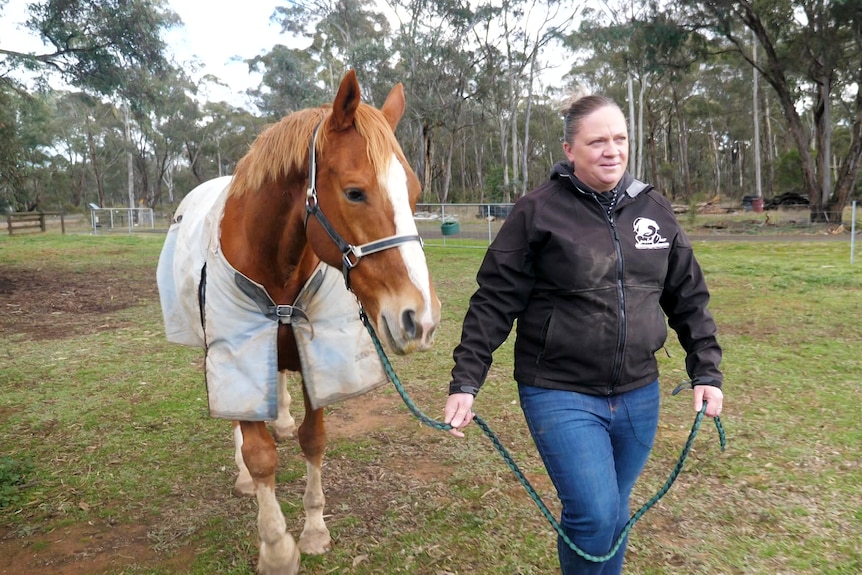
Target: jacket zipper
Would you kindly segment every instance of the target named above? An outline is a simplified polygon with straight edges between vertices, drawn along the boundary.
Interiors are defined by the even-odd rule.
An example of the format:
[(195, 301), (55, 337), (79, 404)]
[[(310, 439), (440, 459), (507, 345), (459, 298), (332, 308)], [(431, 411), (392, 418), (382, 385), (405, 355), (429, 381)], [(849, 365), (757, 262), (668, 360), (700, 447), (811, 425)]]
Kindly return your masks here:
[(608, 396), (612, 395), (621, 375), (623, 359), (624, 345), (627, 333), (626, 302), (623, 279), (623, 256), (613, 212), (616, 208), (616, 200), (607, 211), (598, 199), (594, 198), (602, 211), (605, 215), (611, 229), (616, 256), (616, 277), (617, 293), (620, 302), (619, 315), (619, 335), (617, 347), (615, 351), (612, 373), (606, 392)]
[(614, 242), (617, 258), (617, 290), (620, 303), (619, 316), (619, 337), (608, 395), (611, 395), (619, 381), (621, 375), (622, 369), (624, 346), (627, 334), (626, 302), (623, 279), (623, 258), (620, 239), (617, 233), (617, 229), (612, 213), (609, 220), (613, 232)]

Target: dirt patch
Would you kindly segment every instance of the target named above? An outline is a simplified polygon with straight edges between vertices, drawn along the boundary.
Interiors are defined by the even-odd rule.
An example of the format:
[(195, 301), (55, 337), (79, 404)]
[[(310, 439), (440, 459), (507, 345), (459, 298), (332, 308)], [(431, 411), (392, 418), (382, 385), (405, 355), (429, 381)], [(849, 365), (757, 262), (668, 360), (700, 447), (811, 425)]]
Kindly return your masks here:
[[(444, 502), (451, 496), (444, 481), (453, 471), (436, 452), (434, 431), (421, 425), (408, 412), (401, 398), (383, 388), (350, 401), (338, 403), (327, 409), (326, 423), (331, 449), (324, 461), (328, 520), (334, 528), (344, 529), (342, 545), (387, 530), (393, 514), (400, 518), (402, 528), (422, 529), (422, 517), (416, 513), (412, 499), (393, 495), (393, 485), (420, 496), (424, 502)], [(185, 572), (198, 549), (193, 533), (199, 533), (212, 517), (244, 517), (250, 535), (244, 535), (243, 544), (250, 547), (239, 554), (255, 563), (255, 506), (244, 500), (210, 498), (197, 515), (175, 514), (165, 509), (159, 518), (149, 518), (145, 512), (130, 519), (131, 525), (110, 524), (104, 521), (66, 521), (28, 522), (39, 527), (36, 533), (29, 527), (0, 527), (0, 575), (97, 575), (122, 573), (142, 566), (163, 572)], [(111, 331), (125, 327), (117, 312), (140, 304), (151, 305), (159, 300), (152, 269), (137, 270), (120, 265), (82, 270), (55, 264), (40, 267), (0, 266), (0, 330), (6, 337), (16, 335), (29, 341), (46, 340)], [(279, 500), (299, 506), (305, 485), (303, 477), (277, 483)], [(367, 446), (361, 462), (338, 455), (337, 443), (362, 439)], [(294, 415), (300, 424), (304, 413), (296, 375), (288, 388), (294, 396)], [(295, 438), (280, 447), (284, 467), (300, 455)], [(512, 491), (523, 497), (523, 487), (513, 481), (488, 492), (489, 501), (501, 490)], [(47, 437), (56, 430), (57, 420), (46, 420), (31, 431)], [(234, 482), (233, 468), (227, 467), (220, 487), (227, 493)], [(529, 476), (543, 493), (551, 489), (546, 477)], [(289, 526), (298, 535), (301, 523)], [(168, 539), (173, 543), (165, 547), (158, 542)]]
[[(370, 431), (381, 429), (389, 425), (400, 424), (399, 410), (402, 400), (398, 397), (384, 395), (378, 391), (374, 391), (347, 401), (341, 402), (333, 405), (326, 417), (327, 435), (329, 439), (351, 439), (364, 436)], [(301, 420), (302, 412), (296, 415)]]
[(120, 572), (124, 566), (151, 561), (155, 556), (147, 538), (148, 527), (138, 525), (116, 526), (106, 525), (77, 524), (57, 529), (45, 534), (25, 538), (9, 532), (0, 532), (0, 575), (68, 575), (89, 574), (94, 575)]
[[(6, 336), (18, 335), (30, 340), (49, 340), (115, 330), (123, 327), (115, 312), (141, 304), (151, 304), (159, 299), (155, 279), (151, 274), (125, 268), (71, 269), (61, 264), (41, 267), (0, 266), (0, 331)], [(159, 567), (171, 572), (184, 570), (196, 550), (183, 536), (170, 549), (160, 550), (154, 542), (160, 532), (140, 516), (133, 525), (112, 525), (105, 522), (80, 522), (53, 528), (47, 533), (27, 533), (0, 527), (0, 575), (96, 575), (120, 573), (134, 566)], [(416, 445), (399, 443), (392, 448), (407, 449), (414, 458), (411, 464), (398, 464), (385, 446), (379, 460), (360, 470), (347, 461), (327, 457), (326, 491), (330, 508), (349, 506), (350, 515), (368, 521), (384, 515), (390, 503), (384, 478), (418, 487), (433, 478), (445, 475), (446, 470), (432, 458), (417, 456), (422, 450), (421, 442)], [(327, 415), (327, 430), (331, 441), (382, 437), (405, 424), (406, 414), (400, 397), (379, 390), (347, 402), (334, 404)], [(278, 485), (281, 500), (299, 502), (305, 485), (302, 479)], [(303, 415), (296, 376), (289, 389), (295, 394), (294, 414), (299, 424)], [(286, 457), (298, 456), (296, 439), (288, 442)], [(254, 510), (245, 510), (250, 525), (254, 524)], [(228, 505), (242, 506), (242, 502), (228, 501)], [(182, 519), (175, 522), (182, 528)]]
[(72, 270), (55, 267), (39, 269), (4, 266), (0, 268), (0, 331), (7, 335), (23, 334), (34, 340), (56, 339), (81, 334), (94, 333), (119, 327), (109, 314), (158, 297), (154, 278), (147, 279), (130, 276), (127, 270), (98, 269), (94, 270)]

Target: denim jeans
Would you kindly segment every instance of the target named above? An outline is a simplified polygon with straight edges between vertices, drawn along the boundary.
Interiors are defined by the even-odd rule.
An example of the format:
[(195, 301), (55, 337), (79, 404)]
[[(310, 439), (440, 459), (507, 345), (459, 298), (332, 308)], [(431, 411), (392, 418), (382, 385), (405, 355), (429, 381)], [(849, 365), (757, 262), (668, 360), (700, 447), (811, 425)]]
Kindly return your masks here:
[[(561, 526), (568, 537), (582, 550), (592, 555), (601, 556), (608, 553), (629, 519), (629, 498), (633, 485), (646, 463), (656, 434), (660, 404), (659, 385), (657, 381), (648, 386), (615, 396), (592, 396), (574, 392), (545, 389), (519, 384), (520, 401), (530, 432), (562, 504)], [(625, 551), (625, 541), (614, 556), (604, 563), (591, 562), (579, 556), (562, 538), (558, 538), (558, 552), (563, 575), (617, 575), (621, 573)]]

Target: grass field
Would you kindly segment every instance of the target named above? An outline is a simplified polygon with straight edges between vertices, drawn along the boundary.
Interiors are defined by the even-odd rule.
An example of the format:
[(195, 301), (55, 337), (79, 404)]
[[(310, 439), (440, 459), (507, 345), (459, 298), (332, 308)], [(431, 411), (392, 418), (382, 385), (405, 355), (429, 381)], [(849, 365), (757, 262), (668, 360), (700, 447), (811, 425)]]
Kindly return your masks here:
[[(255, 500), (233, 498), (233, 449), (229, 424), (207, 417), (201, 351), (165, 342), (154, 277), (162, 237), (156, 234), (100, 236), (47, 234), (0, 238), (0, 574), (252, 574), (257, 554)], [(848, 242), (771, 242), (698, 242), (695, 247), (713, 292), (713, 308), (724, 349), (726, 453), (720, 452), (714, 427), (704, 424), (685, 469), (668, 495), (637, 524), (631, 535), (625, 573), (853, 574), (862, 572), (862, 353), (862, 262), (850, 266)], [(321, 557), (302, 557), (303, 574), (544, 574), (556, 572), (556, 536), (504, 463), (474, 425), (463, 441), (418, 424), (390, 386), (358, 399), (333, 406), (327, 417), (330, 441), (323, 470), (333, 551)], [(426, 250), (445, 313), (433, 350), (392, 361), (412, 400), (431, 416), (441, 416), (452, 355), (482, 250), (430, 247)], [(493, 427), (552, 510), (557, 511), (554, 493), (526, 431), (511, 378), (511, 341), (503, 346), (474, 409)], [(660, 358), (665, 392), (657, 445), (632, 499), (635, 507), (650, 498), (670, 474), (695, 416), (688, 397), (669, 394), (684, 378), (682, 351), (672, 338)], [(305, 467), (295, 443), (281, 445), (278, 493), (292, 533), (301, 530)]]

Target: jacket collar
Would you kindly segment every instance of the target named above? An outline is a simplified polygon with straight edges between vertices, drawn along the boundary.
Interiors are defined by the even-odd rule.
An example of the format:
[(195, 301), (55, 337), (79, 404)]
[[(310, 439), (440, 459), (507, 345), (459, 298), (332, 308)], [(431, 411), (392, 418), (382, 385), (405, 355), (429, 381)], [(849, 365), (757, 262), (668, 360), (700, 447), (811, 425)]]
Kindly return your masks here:
[[(590, 193), (597, 193), (578, 179), (574, 174), (572, 164), (566, 161), (556, 162), (552, 169), (550, 179), (553, 180), (558, 180), (573, 191), (589, 194)], [(631, 198), (636, 198), (639, 194), (651, 190), (652, 186), (636, 179), (628, 172), (626, 171), (615, 189), (619, 190), (622, 189)]]

